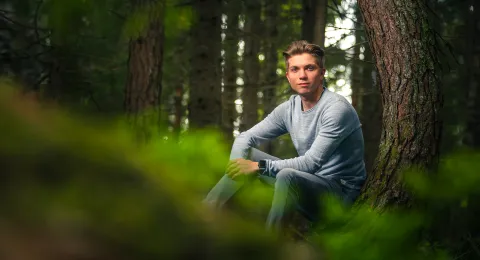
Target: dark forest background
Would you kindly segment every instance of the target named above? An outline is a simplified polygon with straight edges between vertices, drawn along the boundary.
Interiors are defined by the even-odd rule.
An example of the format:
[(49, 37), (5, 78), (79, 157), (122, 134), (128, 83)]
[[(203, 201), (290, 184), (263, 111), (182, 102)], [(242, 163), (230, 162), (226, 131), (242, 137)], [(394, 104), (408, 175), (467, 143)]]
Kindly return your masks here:
[[(480, 259), (480, 233), (476, 217), (480, 210), (477, 200), (480, 182), (478, 149), (480, 145), (480, 7), (476, 0), (408, 0), (402, 1), (338, 0), (0, 0), (1, 133), (0, 156), (3, 208), (0, 216), (0, 256), (6, 259), (155, 258), (213, 258), (378, 259)], [(281, 53), (293, 40), (304, 39), (324, 47), (326, 54), (326, 87), (343, 95), (353, 104), (362, 122), (366, 151), (365, 160), (369, 178), (356, 205), (348, 210), (332, 200), (325, 201), (325, 218), (320, 228), (303, 239), (308, 246), (281, 247), (278, 241), (261, 231), (261, 217), (269, 202), (268, 191), (257, 189), (239, 207), (251, 214), (239, 218), (234, 214), (221, 218), (200, 208), (198, 201), (221, 175), (231, 145), (236, 135), (250, 128), (293, 94), (285, 78), (285, 65)], [(262, 145), (264, 151), (282, 158), (297, 156), (288, 136)]]

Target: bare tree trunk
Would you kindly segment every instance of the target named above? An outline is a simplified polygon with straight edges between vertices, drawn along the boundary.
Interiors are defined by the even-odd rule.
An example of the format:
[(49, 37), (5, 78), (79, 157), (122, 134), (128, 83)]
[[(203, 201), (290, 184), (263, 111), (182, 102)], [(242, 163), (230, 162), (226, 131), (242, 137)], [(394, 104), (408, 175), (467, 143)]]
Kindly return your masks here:
[[(267, 3), (265, 7), (266, 22), (265, 20), (266, 28), (266, 38), (264, 41), (265, 61), (265, 67), (264, 76), (265, 74), (263, 97), (264, 117), (271, 113), (276, 106), (277, 101), (276, 96), (277, 95), (276, 90), (279, 78), (277, 74), (278, 56), (277, 52), (278, 48), (277, 44), (278, 38), (278, 29), (277, 29), (279, 9), (280, 5), (276, 3)], [(272, 140), (266, 144), (265, 151), (269, 154), (273, 154), (274, 148), (274, 142)]]
[(370, 46), (375, 57), (383, 103), (383, 129), (379, 151), (373, 171), (369, 176), (362, 195), (362, 199), (371, 202), (372, 206), (382, 208), (389, 205), (402, 205), (410, 203), (410, 198), (404, 189), (399, 176), (402, 171), (413, 166), (428, 169), (436, 166), (438, 162), (441, 122), (438, 114), (442, 105), (440, 85), (436, 72), (438, 64), (433, 33), (428, 23), (426, 7), (422, 1), (409, 0), (401, 1), (367, 0), (358, 0), (364, 18), (366, 31), (369, 38)]
[(326, 23), (327, 13), (327, 8), (328, 0), (303, 0), (303, 6), (302, 29), (302, 38), (310, 42), (318, 45), (324, 48), (325, 34)]
[[(382, 108), (381, 103), (380, 94), (374, 83), (375, 67), (370, 63), (372, 60), (372, 54), (362, 27), (363, 23), (359, 8), (356, 8), (355, 13), (357, 22), (355, 29), (355, 34), (356, 44), (354, 48), (354, 58), (352, 61), (352, 104), (355, 108), (359, 116), (362, 126), (365, 145), (365, 164), (367, 173), (371, 172), (373, 167), (374, 161), (377, 155), (381, 132)], [(360, 58), (360, 55), (363, 55), (363, 62)]]
[(243, 131), (247, 130), (257, 123), (258, 119), (258, 99), (257, 95), (259, 83), (260, 69), (260, 65), (258, 56), (260, 51), (260, 37), (261, 31), (259, 27), (261, 23), (261, 6), (259, 0), (246, 0), (246, 15), (244, 31), (245, 35), (244, 39), (245, 43), (244, 60), (244, 84), (242, 100), (243, 100), (243, 109), (242, 120), (240, 129)]
[(221, 58), (220, 54), (221, 48), (221, 0), (198, 0), (194, 2), (194, 8), (197, 13), (197, 19), (191, 28), (193, 43), (192, 47), (193, 49), (190, 75), (189, 118), (190, 125), (198, 128), (207, 127), (219, 127), (221, 123), (222, 108), (221, 104), (222, 100), (221, 93)]
[(151, 127), (157, 127), (160, 122), (160, 102), (162, 86), (162, 71), (164, 27), (163, 20), (164, 3), (161, 1), (133, 0), (133, 5), (135, 10), (148, 10), (149, 22), (140, 35), (130, 40), (129, 47), (128, 73), (125, 91), (125, 100), (124, 104), (127, 115), (131, 124), (135, 127), (139, 141), (146, 141), (152, 136)]
[(238, 49), (239, 36), (238, 32), (239, 20), (239, 15), (241, 8), (240, 2), (236, 0), (231, 0), (226, 2), (227, 18), (224, 45), (223, 43), (225, 54), (225, 61), (223, 77), (224, 81), (223, 92), (222, 98), (223, 102), (222, 106), (223, 108), (222, 130), (226, 140), (229, 143), (233, 142), (234, 122), (236, 118), (235, 102), (237, 85), (236, 85), (238, 65), (239, 65), (237, 53)]

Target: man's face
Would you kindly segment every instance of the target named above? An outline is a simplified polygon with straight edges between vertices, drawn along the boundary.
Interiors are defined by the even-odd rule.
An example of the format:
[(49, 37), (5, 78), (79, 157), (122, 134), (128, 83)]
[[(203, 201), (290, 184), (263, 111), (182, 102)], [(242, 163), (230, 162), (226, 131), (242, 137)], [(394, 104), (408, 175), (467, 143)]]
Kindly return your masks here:
[(324, 68), (320, 68), (316, 61), (315, 57), (307, 53), (291, 56), (288, 60), (289, 67), (287, 69), (286, 76), (293, 90), (302, 96), (307, 97), (315, 95), (319, 90), (322, 86), (325, 70)]

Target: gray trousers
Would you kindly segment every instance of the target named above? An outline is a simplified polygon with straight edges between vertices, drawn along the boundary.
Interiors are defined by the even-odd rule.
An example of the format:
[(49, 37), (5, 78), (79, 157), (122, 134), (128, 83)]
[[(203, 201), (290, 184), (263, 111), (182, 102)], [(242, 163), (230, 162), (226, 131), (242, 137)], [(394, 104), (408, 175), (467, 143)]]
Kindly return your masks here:
[[(319, 199), (321, 195), (328, 192), (341, 198), (345, 197), (342, 187), (335, 181), (309, 173), (287, 168), (278, 172), (275, 178), (264, 176), (258, 176), (258, 178), (274, 187), (273, 201), (267, 219), (266, 224), (267, 230), (280, 230), (285, 216), (293, 210), (299, 210), (305, 217), (314, 222), (318, 219), (319, 209)], [(245, 183), (234, 180), (225, 174), (208, 194), (204, 200), (205, 203), (216, 208), (222, 207)], [(253, 161), (257, 161), (263, 159), (279, 160), (280, 159), (253, 148), (251, 148), (249, 159)]]

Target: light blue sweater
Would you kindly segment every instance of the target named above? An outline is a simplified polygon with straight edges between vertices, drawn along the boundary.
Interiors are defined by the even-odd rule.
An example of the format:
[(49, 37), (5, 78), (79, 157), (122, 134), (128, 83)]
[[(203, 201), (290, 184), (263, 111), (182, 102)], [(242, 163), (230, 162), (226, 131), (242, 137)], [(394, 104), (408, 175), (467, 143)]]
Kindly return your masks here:
[(263, 120), (247, 131), (240, 134), (235, 140), (233, 145), (230, 159), (246, 158), (250, 147), (255, 147), (267, 140), (289, 133), (299, 156), (294, 158), (282, 160), (267, 160), (267, 169), (263, 174), (274, 177), (281, 169), (290, 168), (335, 180), (350, 188), (360, 189), (366, 178), (366, 173), (364, 163), (364, 144), (360, 121), (356, 112), (351, 104), (343, 96), (325, 89), (317, 105), (306, 111), (302, 111), (302, 105), (300, 96), (296, 95), (291, 96), (289, 100), (279, 105)]

